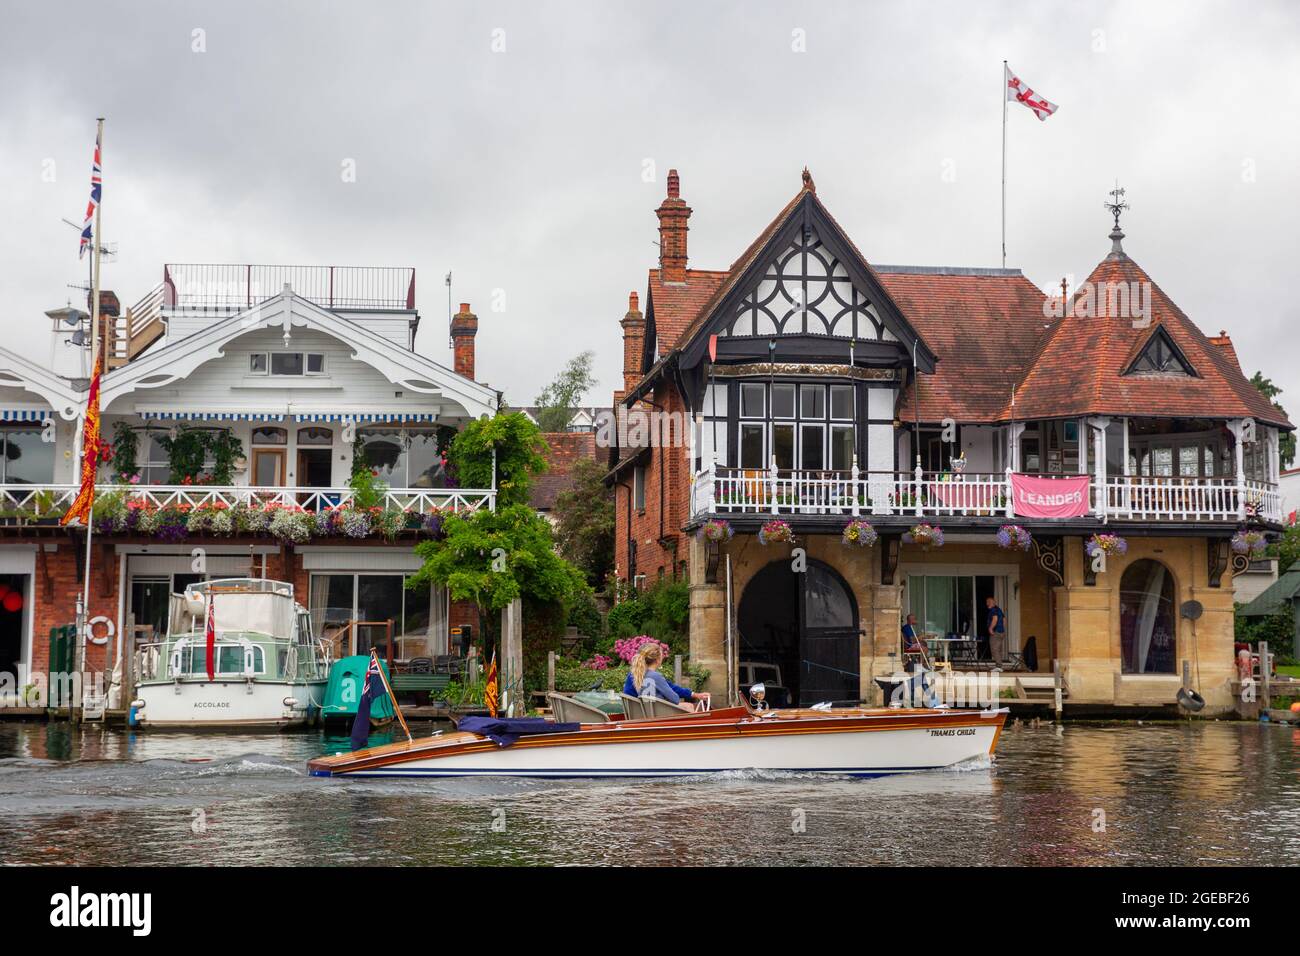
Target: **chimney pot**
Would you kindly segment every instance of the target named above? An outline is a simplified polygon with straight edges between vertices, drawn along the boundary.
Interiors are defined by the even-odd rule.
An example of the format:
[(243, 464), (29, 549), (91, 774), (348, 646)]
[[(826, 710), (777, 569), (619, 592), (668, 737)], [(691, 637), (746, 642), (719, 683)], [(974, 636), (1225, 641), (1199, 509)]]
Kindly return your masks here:
[(656, 211), (659, 221), (660, 245), (660, 278), (666, 283), (685, 284), (688, 258), (687, 251), (688, 220), (693, 212), (680, 197), (680, 182), (677, 170), (671, 169), (668, 175), (668, 191), (667, 196)]
[(450, 330), (453, 344), (453, 366), (456, 373), (472, 380), (475, 376), (475, 338), (479, 320), (470, 310), (469, 303), (461, 303), (459, 312), (452, 318)]
[(639, 311), (639, 299), (637, 291), (631, 291), (629, 297), (629, 312), (635, 312)]

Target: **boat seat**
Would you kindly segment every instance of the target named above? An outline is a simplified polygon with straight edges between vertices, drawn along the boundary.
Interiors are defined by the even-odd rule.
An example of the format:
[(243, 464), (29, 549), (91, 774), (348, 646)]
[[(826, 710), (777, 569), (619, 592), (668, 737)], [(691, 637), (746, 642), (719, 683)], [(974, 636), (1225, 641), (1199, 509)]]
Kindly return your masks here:
[(640, 698), (646, 717), (660, 718), (679, 717), (686, 713), (694, 713), (693, 709), (688, 711), (681, 706), (660, 698), (652, 697)]
[(556, 721), (560, 723), (602, 723), (609, 722), (610, 716), (600, 709), (568, 696), (555, 692), (547, 692), (546, 698), (550, 705)]
[(624, 718), (630, 720), (642, 719), (652, 716), (647, 710), (645, 706), (642, 698), (624, 694), (619, 694), (624, 706)]

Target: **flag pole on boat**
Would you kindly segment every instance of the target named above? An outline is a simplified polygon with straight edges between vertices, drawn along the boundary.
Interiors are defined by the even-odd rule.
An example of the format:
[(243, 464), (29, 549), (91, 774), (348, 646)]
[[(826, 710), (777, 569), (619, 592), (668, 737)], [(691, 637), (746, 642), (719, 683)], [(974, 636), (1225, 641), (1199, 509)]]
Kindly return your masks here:
[(409, 742), (413, 742), (413, 737), (402, 713), (400, 706), (382, 666), (380, 666), (375, 648), (371, 647), (371, 657), (375, 664), (386, 691), (390, 697), (395, 715), (407, 737)]

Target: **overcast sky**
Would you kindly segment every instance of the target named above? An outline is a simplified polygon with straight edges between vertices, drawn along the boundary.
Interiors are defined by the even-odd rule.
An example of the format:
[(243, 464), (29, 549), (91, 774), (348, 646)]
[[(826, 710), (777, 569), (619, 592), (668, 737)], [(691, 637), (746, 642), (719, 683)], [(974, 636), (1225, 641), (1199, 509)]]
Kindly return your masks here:
[(726, 268), (797, 189), (807, 163), (823, 200), (871, 262), (929, 265), (998, 266), (1002, 59), (1061, 110), (1044, 123), (1013, 103), (1009, 119), (1008, 262), (1045, 288), (1069, 273), (1081, 281), (1108, 249), (1109, 217), (1101, 205), (1117, 176), (1129, 194), (1125, 248), (1206, 332), (1229, 329), (1248, 375), (1258, 367), (1286, 389), (1282, 402), (1299, 414), (1300, 3), (692, 3), (20, 2), (2, 0), (0, 18), (0, 342), (44, 362), (49, 357), (47, 309), (64, 304), (85, 273), (72, 227), (84, 214), (95, 116), (106, 116), (104, 239), (121, 250), (104, 280), (129, 305), (160, 281), (164, 262), (414, 265), (423, 327), (416, 348), (447, 365), (445, 272), (454, 272), (454, 297), (479, 313), (478, 375), (525, 405), (571, 354), (594, 348), (600, 385), (588, 399), (604, 403), (622, 378), (619, 324), (630, 289), (644, 293), (667, 169), (677, 167), (691, 208), (690, 265)]

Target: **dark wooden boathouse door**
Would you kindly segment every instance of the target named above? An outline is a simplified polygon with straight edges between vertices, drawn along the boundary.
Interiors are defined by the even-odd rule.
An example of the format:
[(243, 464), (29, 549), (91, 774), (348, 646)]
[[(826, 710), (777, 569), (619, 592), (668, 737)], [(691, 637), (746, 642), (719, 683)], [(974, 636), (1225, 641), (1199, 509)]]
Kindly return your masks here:
[(789, 704), (805, 706), (825, 701), (846, 702), (859, 700), (859, 622), (857, 604), (846, 582), (832, 567), (809, 558), (806, 572), (793, 572), (790, 559), (775, 560), (759, 570), (744, 588), (737, 612), (739, 664), (773, 664), (781, 669), (781, 682), (790, 692)]
[(798, 700), (802, 706), (827, 701), (839, 703), (856, 702), (861, 696), (859, 687), (860, 651), (858, 614), (855, 599), (841, 576), (827, 565), (810, 560), (800, 592), (801, 646), (801, 669)]

